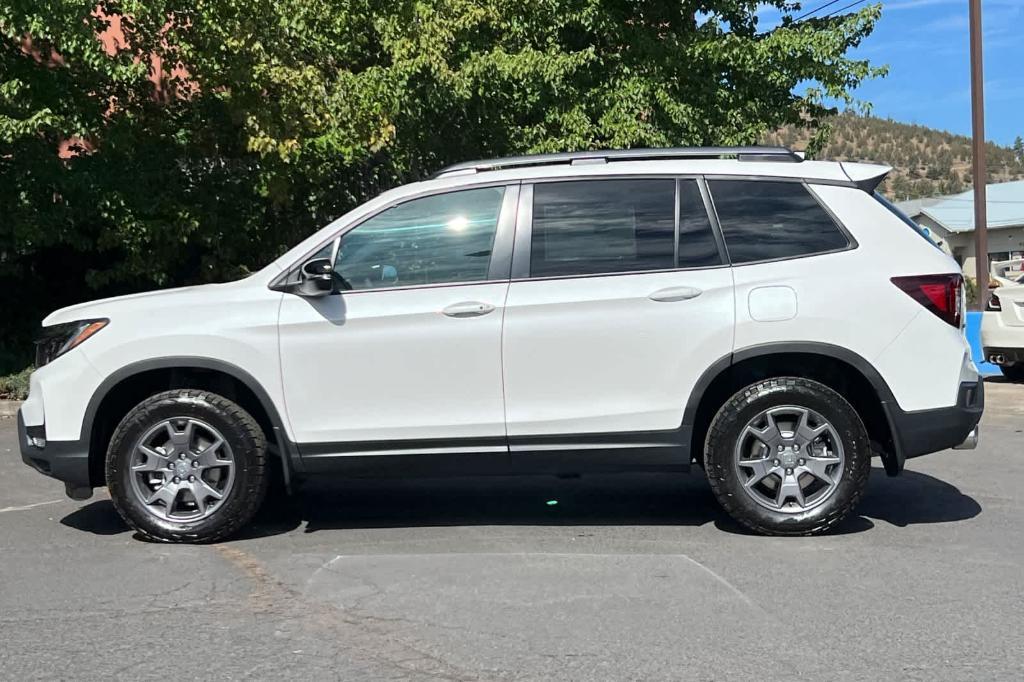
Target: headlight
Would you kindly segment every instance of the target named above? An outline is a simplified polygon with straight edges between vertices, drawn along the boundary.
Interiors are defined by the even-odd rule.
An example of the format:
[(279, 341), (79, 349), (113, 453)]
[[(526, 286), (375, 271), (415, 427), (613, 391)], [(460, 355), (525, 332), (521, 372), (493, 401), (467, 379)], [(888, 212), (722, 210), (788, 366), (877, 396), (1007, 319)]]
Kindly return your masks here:
[(41, 334), (36, 341), (36, 355), (35, 364), (37, 368), (42, 367), (61, 355), (79, 345), (99, 331), (109, 323), (108, 319), (90, 319), (44, 327)]

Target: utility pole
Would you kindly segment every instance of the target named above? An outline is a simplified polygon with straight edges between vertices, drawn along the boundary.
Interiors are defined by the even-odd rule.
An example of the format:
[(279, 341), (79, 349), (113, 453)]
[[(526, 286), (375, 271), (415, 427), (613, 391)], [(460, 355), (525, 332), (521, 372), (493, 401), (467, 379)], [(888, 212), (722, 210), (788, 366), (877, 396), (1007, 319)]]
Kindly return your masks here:
[(972, 111), (973, 161), (972, 165), (973, 175), (976, 278), (979, 304), (984, 311), (989, 298), (989, 270), (987, 228), (985, 137), (984, 128), (984, 95), (981, 0), (969, 0)]

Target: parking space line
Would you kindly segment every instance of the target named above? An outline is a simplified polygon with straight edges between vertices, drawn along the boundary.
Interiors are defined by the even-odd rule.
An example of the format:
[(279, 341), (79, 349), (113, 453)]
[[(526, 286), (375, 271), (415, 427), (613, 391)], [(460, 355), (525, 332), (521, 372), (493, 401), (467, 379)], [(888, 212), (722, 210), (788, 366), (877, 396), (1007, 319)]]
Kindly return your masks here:
[(0, 508), (0, 513), (28, 510), (34, 508), (47, 505), (55, 504), (64, 501), (61, 499), (48, 501), (35, 503), (21, 506), (15, 506)]

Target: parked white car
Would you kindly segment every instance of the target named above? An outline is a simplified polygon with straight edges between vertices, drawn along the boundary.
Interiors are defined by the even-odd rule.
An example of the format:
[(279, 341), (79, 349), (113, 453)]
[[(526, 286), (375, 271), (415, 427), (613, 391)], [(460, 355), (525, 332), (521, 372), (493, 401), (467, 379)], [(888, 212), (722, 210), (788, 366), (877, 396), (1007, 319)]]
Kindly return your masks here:
[(906, 459), (955, 446), (974, 447), (984, 391), (964, 337), (964, 287), (958, 266), (873, 190), (890, 169), (868, 164), (807, 161), (780, 148), (710, 148), (595, 152), (510, 158), (453, 165), (430, 179), (387, 192), (327, 226), (257, 273), (241, 281), (140, 294), (70, 306), (45, 318), (29, 397), (18, 415), (23, 460), (65, 483), (69, 495), (80, 500), (104, 484), (125, 521), (146, 537), (168, 541), (210, 541), (228, 536), (247, 522), (263, 501), (271, 467), (280, 469), (287, 483), (321, 474), (566, 473), (703, 468), (722, 507), (741, 523), (763, 534), (810, 534), (833, 527), (854, 509), (866, 486), (873, 454), (895, 476)]
[(998, 283), (999, 287), (990, 293), (990, 297), (986, 310), (982, 316), (981, 336), (984, 356), (988, 361), (999, 366), (1005, 377), (1013, 381), (1024, 381), (1024, 275), (1019, 271), (1024, 258), (992, 263), (992, 281)]

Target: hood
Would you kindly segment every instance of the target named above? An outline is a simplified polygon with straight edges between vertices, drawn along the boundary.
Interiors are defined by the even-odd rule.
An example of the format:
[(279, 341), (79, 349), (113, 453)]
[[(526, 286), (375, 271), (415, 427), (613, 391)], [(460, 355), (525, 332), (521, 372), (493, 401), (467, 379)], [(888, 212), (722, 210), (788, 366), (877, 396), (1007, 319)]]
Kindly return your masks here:
[(139, 305), (159, 305), (161, 301), (169, 298), (214, 293), (237, 285), (237, 282), (199, 285), (152, 291), (107, 298), (77, 304), (56, 310), (44, 318), (41, 326), (47, 326), (86, 319), (107, 318), (115, 314), (118, 310)]

